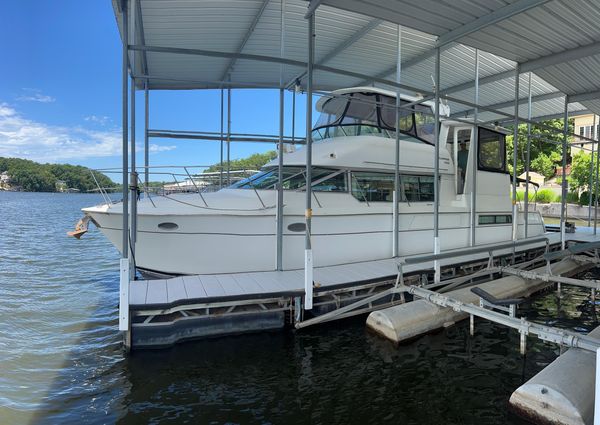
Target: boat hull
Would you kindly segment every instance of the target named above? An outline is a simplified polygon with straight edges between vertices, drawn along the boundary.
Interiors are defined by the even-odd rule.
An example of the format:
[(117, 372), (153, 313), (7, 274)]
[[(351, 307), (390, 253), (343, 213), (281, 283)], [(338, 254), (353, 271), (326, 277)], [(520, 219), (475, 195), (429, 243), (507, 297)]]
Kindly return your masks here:
[[(209, 274), (275, 270), (277, 254), (275, 214), (257, 215), (149, 215), (139, 214), (135, 246), (135, 264), (140, 269), (166, 274)], [(334, 214), (313, 216), (311, 240), (315, 267), (389, 258), (392, 258), (392, 214), (373, 213), (369, 214)], [(431, 253), (433, 249), (433, 214), (422, 212), (417, 213), (401, 212), (400, 216), (399, 237), (399, 255), (404, 256)], [(304, 263), (305, 232), (303, 227), (304, 217), (300, 215), (285, 215), (282, 252), (283, 269), (302, 269)], [(442, 250), (461, 248), (470, 246), (469, 214), (462, 212), (448, 212), (440, 214), (440, 241)], [(94, 222), (112, 243), (121, 251), (122, 231), (122, 214), (116, 213), (88, 212)], [(478, 244), (488, 244), (510, 241), (512, 237), (512, 224), (477, 226), (476, 239)], [(544, 233), (543, 221), (538, 213), (530, 213), (529, 236), (536, 236)], [(520, 238), (524, 237), (524, 216), (520, 213), (518, 234)], [(177, 225), (176, 229), (161, 229), (163, 223), (173, 223)]]

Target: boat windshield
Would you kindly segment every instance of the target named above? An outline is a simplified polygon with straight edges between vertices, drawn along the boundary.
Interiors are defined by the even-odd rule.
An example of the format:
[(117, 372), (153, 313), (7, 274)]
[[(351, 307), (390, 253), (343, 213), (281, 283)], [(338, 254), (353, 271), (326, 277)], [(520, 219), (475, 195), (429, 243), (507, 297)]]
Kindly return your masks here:
[[(328, 100), (323, 104), (320, 116), (313, 130), (312, 135), (314, 141), (335, 137), (369, 135), (390, 138), (395, 138), (396, 127), (398, 127), (401, 134), (412, 137), (404, 139), (424, 142), (430, 144), (434, 144), (434, 118), (430, 107), (421, 104), (413, 105), (409, 108), (400, 110), (398, 126), (395, 125), (396, 117), (396, 98), (382, 94), (365, 92), (356, 92), (337, 96)], [(401, 104), (409, 104), (406, 100), (401, 100)]]
[[(346, 173), (342, 170), (338, 170), (315, 167), (312, 170), (312, 187), (313, 191), (319, 191), (338, 192), (347, 190)], [(278, 172), (277, 168), (268, 168), (248, 178), (232, 184), (229, 188), (240, 189), (257, 189), (264, 190), (275, 189), (278, 178)], [(282, 171), (283, 173), (282, 185), (284, 190), (303, 190), (306, 185), (306, 167), (301, 167), (285, 166)]]

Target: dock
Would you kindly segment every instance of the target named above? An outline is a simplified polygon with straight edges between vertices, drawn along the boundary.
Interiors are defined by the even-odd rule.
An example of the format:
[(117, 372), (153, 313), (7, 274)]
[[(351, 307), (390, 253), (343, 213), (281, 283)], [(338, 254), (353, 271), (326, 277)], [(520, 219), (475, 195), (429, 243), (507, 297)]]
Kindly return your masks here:
[[(310, 314), (302, 308), (304, 293), (304, 275), (302, 270), (182, 276), (168, 279), (146, 280), (133, 280), (129, 282), (128, 309), (131, 315), (131, 347), (142, 348), (161, 347), (189, 339), (282, 329), (288, 326), (304, 327), (305, 323), (349, 305), (387, 291), (395, 285), (400, 265), (407, 281), (421, 286), (433, 282), (433, 261), (410, 264), (410, 257), (314, 268), (314, 306)], [(547, 249), (559, 249), (560, 235), (553, 233), (527, 241), (519, 241), (517, 246), (484, 245), (475, 247), (476, 253), (462, 253), (467, 250), (444, 251), (448, 258), (440, 261), (444, 285), (455, 279), (489, 267), (490, 257), (496, 265), (518, 264), (540, 257)], [(349, 312), (336, 316), (334, 320), (382, 309), (404, 302), (397, 294), (381, 297)], [(584, 228), (575, 233), (567, 235), (567, 241), (592, 242), (600, 239)]]

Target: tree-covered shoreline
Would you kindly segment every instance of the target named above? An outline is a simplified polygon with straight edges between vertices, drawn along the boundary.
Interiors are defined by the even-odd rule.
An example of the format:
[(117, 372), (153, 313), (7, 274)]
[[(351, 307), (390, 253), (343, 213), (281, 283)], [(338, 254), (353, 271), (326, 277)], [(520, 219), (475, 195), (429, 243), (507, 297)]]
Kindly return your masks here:
[(116, 187), (116, 183), (102, 173), (95, 172), (93, 177), (90, 169), (86, 167), (67, 164), (42, 164), (29, 160), (17, 158), (8, 158), (0, 157), (0, 174), (6, 175), (3, 185), (3, 189), (33, 192), (55, 192), (74, 189), (81, 192), (97, 191), (97, 187), (94, 176), (102, 188)]

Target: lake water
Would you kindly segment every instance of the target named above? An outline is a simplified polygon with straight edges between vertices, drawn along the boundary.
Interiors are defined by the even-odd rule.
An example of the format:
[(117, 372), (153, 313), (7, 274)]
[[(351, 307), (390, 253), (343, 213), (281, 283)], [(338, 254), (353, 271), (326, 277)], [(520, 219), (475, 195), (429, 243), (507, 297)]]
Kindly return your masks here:
[[(191, 342), (168, 349), (123, 354), (117, 329), (118, 253), (94, 228), (79, 241), (64, 235), (81, 216), (79, 208), (101, 202), (100, 196), (79, 194), (0, 193), (0, 424), (43, 423), (132, 423), (221, 423), (434, 424), (490, 424), (523, 423), (506, 410), (511, 392), (558, 356), (558, 347), (529, 338), (526, 358), (518, 353), (518, 333), (488, 323), (478, 322), (475, 337), (468, 336), (468, 322), (396, 347), (365, 331), (364, 317), (298, 332), (286, 331)], [(567, 288), (560, 300), (550, 292), (527, 303), (520, 312), (535, 321), (587, 332), (597, 326), (595, 312), (586, 292)]]

